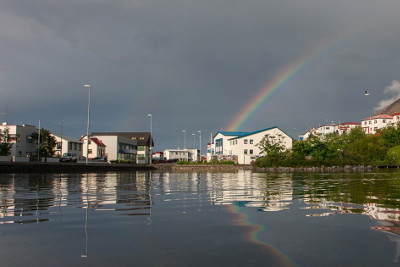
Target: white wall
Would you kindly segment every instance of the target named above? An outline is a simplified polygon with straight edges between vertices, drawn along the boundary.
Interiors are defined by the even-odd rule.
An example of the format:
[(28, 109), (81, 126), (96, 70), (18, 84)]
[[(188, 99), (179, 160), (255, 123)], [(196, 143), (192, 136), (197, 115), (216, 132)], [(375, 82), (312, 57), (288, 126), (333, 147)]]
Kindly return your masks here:
[(259, 132), (255, 132), (251, 134), (241, 137), (223, 136), (219, 133), (214, 139), (215, 144), (216, 140), (221, 138), (224, 140), (223, 147), (223, 155), (229, 158), (235, 158), (239, 164), (249, 164), (262, 154), (259, 153), (261, 152), (257, 145), (263, 138), (267, 134), (274, 136), (281, 135), (283, 140), (283, 144), (287, 149), (291, 149), (292, 145), (292, 138), (279, 129), (280, 128), (274, 127), (276, 128), (270, 128), (266, 130)]
[(2, 133), (4, 129), (7, 128), (9, 129), (9, 135), (18, 135), (19, 141), (12, 141), (13, 146), (11, 150), (11, 156), (24, 157), (28, 155), (37, 155), (37, 140), (35, 140), (31, 143), (27, 143), (27, 137), (32, 135), (34, 133), (39, 133), (35, 126), (31, 125), (8, 125), (4, 123), (0, 126), (0, 130)]

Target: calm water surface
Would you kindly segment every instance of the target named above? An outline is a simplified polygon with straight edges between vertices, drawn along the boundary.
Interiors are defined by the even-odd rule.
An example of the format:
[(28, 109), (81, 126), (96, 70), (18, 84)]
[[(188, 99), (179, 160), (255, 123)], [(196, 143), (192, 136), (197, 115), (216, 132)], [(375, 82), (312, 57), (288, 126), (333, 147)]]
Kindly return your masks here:
[(74, 174), (0, 174), (0, 255), (3, 266), (270, 266), (400, 266), (400, 173), (324, 174), (269, 174), (244, 171), (236, 173), (177, 173), (129, 172)]

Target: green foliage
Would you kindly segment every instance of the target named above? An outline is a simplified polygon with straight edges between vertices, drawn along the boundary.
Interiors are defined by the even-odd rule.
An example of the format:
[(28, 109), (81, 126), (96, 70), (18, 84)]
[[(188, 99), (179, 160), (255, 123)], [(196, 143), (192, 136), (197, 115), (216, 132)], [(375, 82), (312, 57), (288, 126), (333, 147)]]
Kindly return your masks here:
[(8, 128), (4, 128), (3, 132), (0, 133), (0, 156), (9, 156), (11, 153), (11, 149), (13, 145), (10, 141), (11, 141), (9, 135), (9, 130)]
[(282, 160), (283, 160), (287, 157), (288, 153), (284, 144), (283, 136), (279, 134), (279, 135), (275, 136), (266, 134), (263, 138), (257, 145), (261, 152), (263, 156), (259, 158), (254, 162), (255, 166), (272, 166), (277, 167), (275, 166), (281, 165)]
[(400, 145), (400, 128), (398, 124), (397, 127), (389, 127), (381, 129), (380, 129), (377, 131), (380, 136), (384, 141), (387, 147), (393, 147), (399, 145)]
[[(51, 136), (51, 132), (48, 130), (42, 128), (40, 131), (40, 146), (39, 150), (41, 158), (42, 157), (53, 157), (55, 153), (56, 143), (56, 138), (53, 136)], [(38, 140), (38, 136), (37, 132), (32, 134), (33, 139)]]
[(336, 133), (329, 134), (321, 137), (312, 135), (304, 141), (294, 140), (291, 151), (282, 151), (281, 146), (277, 146), (274, 139), (267, 138), (263, 139), (262, 146), (265, 156), (258, 158), (253, 164), (258, 167), (285, 166), (298, 167), (321, 166), (368, 165), (393, 164), (393, 159), (395, 159), (396, 164), (400, 164), (400, 129), (394, 127), (390, 127), (380, 130), (377, 135), (366, 135), (360, 127), (352, 129), (349, 133), (344, 133), (340, 135)]
[(396, 164), (400, 164), (400, 145), (393, 147), (388, 150), (386, 157), (386, 161), (387, 163)]

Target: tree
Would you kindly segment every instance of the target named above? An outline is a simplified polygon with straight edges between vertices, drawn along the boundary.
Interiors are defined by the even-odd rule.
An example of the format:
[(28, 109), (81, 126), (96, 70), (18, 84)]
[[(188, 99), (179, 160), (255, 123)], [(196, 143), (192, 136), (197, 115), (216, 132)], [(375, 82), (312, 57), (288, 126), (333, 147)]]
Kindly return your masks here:
[[(45, 157), (50, 157), (54, 156), (55, 152), (56, 144), (56, 137), (52, 136), (50, 131), (45, 129), (41, 129), (40, 132), (40, 146), (39, 150), (40, 156)], [(36, 133), (32, 134), (33, 139), (39, 140), (38, 139), (38, 135), (39, 134)]]
[(264, 155), (259, 161), (260, 164), (266, 166), (277, 166), (281, 160), (282, 161), (287, 155), (287, 151), (285, 146), (283, 136), (280, 134), (276, 135), (272, 135), (266, 134), (263, 138), (257, 145), (257, 146), (260, 150), (262, 155)]
[(4, 128), (3, 130), (4, 131), (0, 133), (0, 156), (9, 156), (11, 153), (11, 149), (13, 145), (13, 144), (10, 143), (9, 130), (8, 128)]
[(385, 144), (389, 147), (393, 147), (399, 145), (400, 145), (400, 128), (398, 124), (396, 128), (392, 126), (381, 129), (380, 129), (377, 131), (378, 133), (385, 142)]

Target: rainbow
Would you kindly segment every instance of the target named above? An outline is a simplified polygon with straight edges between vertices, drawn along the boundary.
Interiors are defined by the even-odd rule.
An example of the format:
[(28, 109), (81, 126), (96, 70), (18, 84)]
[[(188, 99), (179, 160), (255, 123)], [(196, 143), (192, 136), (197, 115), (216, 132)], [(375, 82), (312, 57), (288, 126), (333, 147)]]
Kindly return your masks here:
[(266, 85), (262, 87), (232, 119), (225, 129), (228, 131), (239, 131), (243, 125), (262, 105), (267, 99), (271, 98), (271, 96), (290, 81), (298, 74), (305, 69), (322, 56), (330, 53), (327, 53), (348, 39), (346, 38), (336, 42), (329, 41), (321, 43), (321, 44), (309, 52), (305, 54), (279, 71)]
[(246, 238), (248, 242), (260, 245), (266, 249), (270, 254), (275, 256), (275, 264), (278, 266), (298, 266), (291, 257), (275, 246), (267, 243), (261, 240), (261, 234), (266, 231), (266, 227), (263, 225), (253, 223), (248, 215), (241, 211), (241, 208), (237, 205), (227, 205), (227, 210), (233, 214), (236, 214), (237, 216), (233, 221), (234, 225), (248, 227), (249, 230), (246, 235)]

